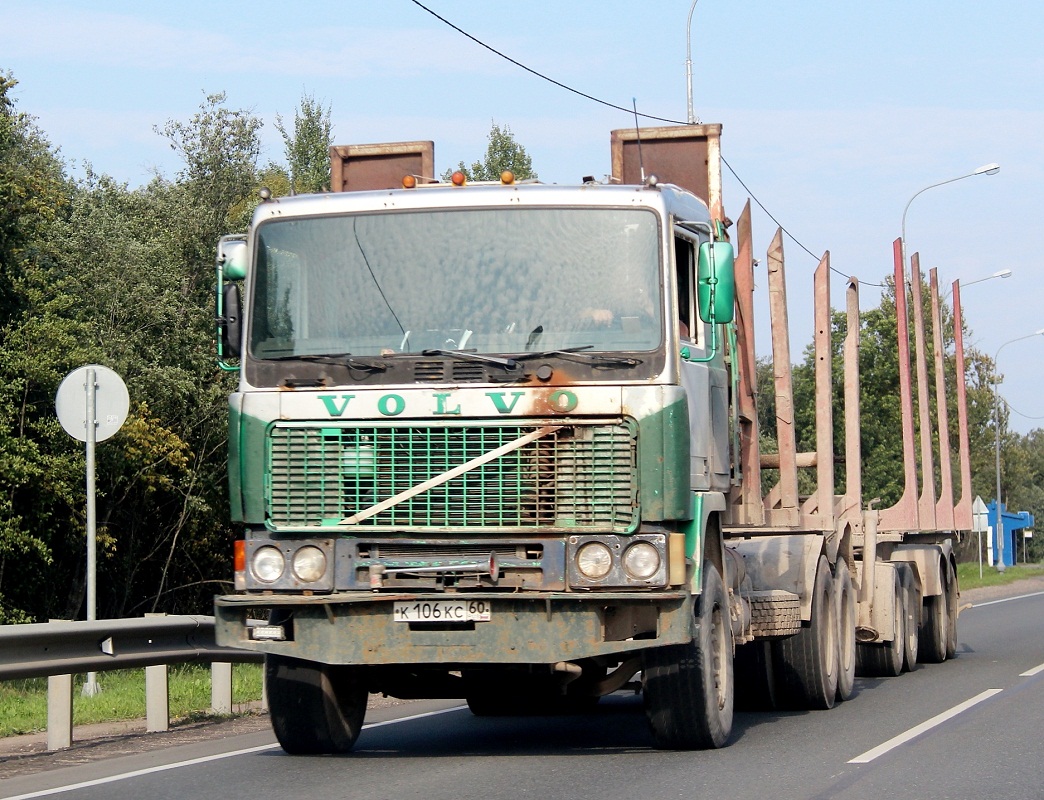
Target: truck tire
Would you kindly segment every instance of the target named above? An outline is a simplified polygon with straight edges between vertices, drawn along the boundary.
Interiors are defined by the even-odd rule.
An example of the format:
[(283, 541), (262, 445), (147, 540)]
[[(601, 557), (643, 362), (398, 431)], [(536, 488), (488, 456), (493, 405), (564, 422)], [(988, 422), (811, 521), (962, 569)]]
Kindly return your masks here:
[(656, 745), (664, 749), (686, 750), (719, 748), (726, 744), (731, 734), (734, 704), (733, 641), (726, 594), (720, 574), (710, 562), (703, 564), (703, 591), (697, 602), (694, 639), (688, 643), (651, 649), (644, 655), (644, 706)]
[(289, 754), (320, 754), (343, 753), (351, 750), (362, 728), (369, 694), (357, 671), (350, 668), (314, 663), (268, 653), (265, 658), (265, 673), (269, 710), (273, 730), (280, 745)]
[(828, 709), (833, 707), (836, 699), (838, 683), (838, 626), (835, 615), (835, 602), (832, 573), (826, 557), (821, 556), (817, 566), (813, 590), (810, 624), (795, 635), (778, 641), (776, 655), (783, 703), (790, 707), (804, 709)]
[(857, 674), (867, 676), (879, 676), (894, 677), (901, 674), (904, 662), (906, 633), (905, 628), (906, 617), (904, 606), (904, 592), (897, 571), (894, 580), (894, 606), (892, 639), (883, 643), (858, 643), (857, 648)]
[(904, 595), (905, 626), (903, 671), (911, 671), (916, 670), (918, 659), (920, 622), (922, 601), (921, 592), (917, 585), (916, 576), (913, 565), (909, 563), (902, 562), (896, 564), (896, 568), (899, 573)]
[(837, 701), (849, 700), (854, 690), (856, 656), (856, 599), (849, 570), (847, 564), (843, 559), (839, 559), (835, 565), (834, 576), (835, 617), (837, 621), (838, 662)]
[(947, 659), (947, 642), (949, 634), (949, 625), (947, 604), (946, 573), (945, 568), (940, 564), (940, 576), (942, 588), (941, 594), (924, 598), (923, 604), (918, 657), (922, 663), (941, 663)]
[(959, 588), (956, 573), (952, 563), (946, 562), (946, 579), (947, 629), (946, 656), (948, 659), (956, 656), (958, 640), (957, 624), (959, 612), (958, 608), (959, 596)]

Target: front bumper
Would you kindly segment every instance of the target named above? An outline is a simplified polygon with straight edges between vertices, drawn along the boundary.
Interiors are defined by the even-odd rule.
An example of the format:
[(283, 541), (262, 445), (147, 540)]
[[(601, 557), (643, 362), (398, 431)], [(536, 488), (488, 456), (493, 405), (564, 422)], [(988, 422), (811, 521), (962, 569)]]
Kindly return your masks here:
[[(342, 593), (320, 596), (234, 595), (215, 598), (216, 636), (218, 644), (324, 663), (352, 665), (420, 664), (461, 665), (502, 664), (545, 664), (629, 653), (655, 646), (689, 642), (693, 636), (693, 597), (684, 591), (633, 593), (536, 593), (398, 594)], [(393, 601), (464, 599), (484, 600), (492, 605), (490, 621), (439, 625), (393, 621)], [(286, 630), (286, 641), (252, 640), (248, 617), (265, 611)]]

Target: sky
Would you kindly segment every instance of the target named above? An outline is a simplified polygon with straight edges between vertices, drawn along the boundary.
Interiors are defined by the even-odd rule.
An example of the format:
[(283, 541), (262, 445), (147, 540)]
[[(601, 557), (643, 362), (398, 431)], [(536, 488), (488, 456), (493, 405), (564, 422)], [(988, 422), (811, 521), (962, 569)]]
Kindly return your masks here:
[[(689, 0), (422, 0), (426, 8), (531, 69), (594, 98), (655, 116), (685, 121), (687, 31), (691, 50), (694, 114), (703, 122), (722, 123), (725, 211), (734, 219), (752, 196), (755, 258), (763, 258), (778, 225), (784, 226), (793, 359), (798, 360), (812, 336), (811, 273), (826, 250), (836, 271), (862, 279), (861, 306), (876, 306), (905, 214), (907, 251), (920, 253), (922, 271), (938, 266), (941, 284), (977, 281), (1005, 268), (1013, 275), (965, 286), (962, 295), (970, 345), (998, 360), (1012, 428), (1021, 433), (1044, 426), (1044, 335), (1044, 284), (1036, 222), (1044, 207), (1044, 5), (1024, 0), (870, 0), (698, 0), (688, 32)], [(492, 122), (508, 126), (545, 182), (569, 183), (610, 173), (610, 130), (634, 126), (634, 117), (543, 80), (464, 37), (412, 0), (199, 2), (0, 0), (0, 67), (20, 82), (13, 93), (19, 111), (32, 115), (76, 176), (90, 166), (135, 188), (157, 174), (174, 177), (181, 164), (155, 128), (170, 120), (188, 121), (210, 93), (226, 92), (228, 107), (248, 110), (264, 121), (262, 161), (285, 161), (275, 118), (291, 123), (305, 93), (330, 108), (335, 144), (434, 140), (437, 172), (482, 158)], [(758, 354), (768, 354), (766, 291), (758, 303)], [(1000, 173), (969, 177), (917, 192), (996, 161)], [(832, 305), (844, 309), (844, 279), (833, 276)]]

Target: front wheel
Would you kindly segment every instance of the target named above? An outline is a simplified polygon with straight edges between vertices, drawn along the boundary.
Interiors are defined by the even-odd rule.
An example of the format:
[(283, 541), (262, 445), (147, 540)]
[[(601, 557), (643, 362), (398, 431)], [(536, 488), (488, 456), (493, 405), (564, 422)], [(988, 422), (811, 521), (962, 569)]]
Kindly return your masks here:
[(703, 564), (703, 591), (697, 602), (695, 639), (687, 643), (652, 649), (646, 652), (644, 663), (644, 702), (647, 716), (657, 746), (668, 749), (685, 750), (719, 748), (727, 743), (732, 729), (734, 697), (733, 646), (727, 599), (721, 576), (713, 565), (708, 562)]
[(271, 723), (279, 744), (289, 754), (322, 754), (343, 753), (351, 750), (361, 731), (367, 704), (368, 692), (357, 671), (350, 668), (309, 662), (268, 653), (265, 658), (265, 674)]

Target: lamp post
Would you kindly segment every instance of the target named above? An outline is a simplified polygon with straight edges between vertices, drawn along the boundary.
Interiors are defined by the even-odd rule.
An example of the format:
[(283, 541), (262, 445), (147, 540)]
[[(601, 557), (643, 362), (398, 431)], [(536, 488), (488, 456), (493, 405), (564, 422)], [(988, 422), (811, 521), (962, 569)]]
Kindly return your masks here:
[(1001, 344), (996, 353), (994, 361), (995, 424), (995, 448), (997, 524), (996, 533), (998, 548), (998, 557), (997, 566), (998, 572), (1004, 572), (1006, 568), (1004, 562), (1004, 526), (1002, 513), (1001, 494), (1000, 430), (999, 401), (999, 380), (998, 361), (1001, 350), (1009, 344), (1044, 334), (1044, 327), (1032, 333), (1012, 339)]
[(901, 240), (901, 253), (904, 271), (907, 265), (906, 248), (906, 218), (907, 212), (914, 199), (927, 190), (968, 178), (979, 175), (993, 175), (1000, 171), (1000, 166), (995, 163), (990, 163), (979, 167), (970, 173), (932, 184), (923, 188), (914, 194), (907, 203), (904, 209), (902, 217)]
[(688, 124), (698, 124), (699, 120), (694, 114), (692, 92), (692, 72), (691, 49), (691, 25), (693, 13), (698, 0), (693, 0), (688, 16), (687, 23), (686, 62), (687, 94), (687, 120)]

